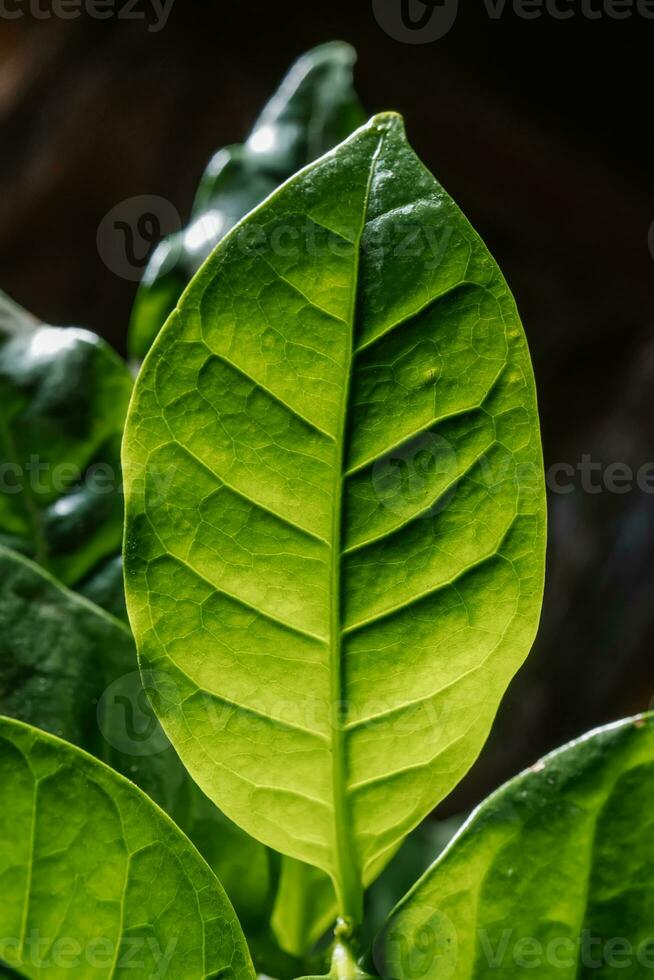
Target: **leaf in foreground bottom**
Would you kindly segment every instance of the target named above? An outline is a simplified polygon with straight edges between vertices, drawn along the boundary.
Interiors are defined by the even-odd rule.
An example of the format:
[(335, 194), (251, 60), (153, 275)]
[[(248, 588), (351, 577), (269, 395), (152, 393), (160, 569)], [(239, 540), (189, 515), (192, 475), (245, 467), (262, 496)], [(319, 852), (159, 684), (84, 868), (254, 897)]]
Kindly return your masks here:
[(651, 881), (654, 855), (651, 815), (654, 804), (654, 716), (631, 719), (597, 730), (557, 751), (497, 791), (481, 805), (447, 849), (396, 908), (373, 946), (376, 971), (389, 980), (485, 980), (533, 975), (542, 980), (577, 980), (589, 977), (643, 978), (654, 968), (654, 886)]
[(188, 980), (218, 975), (239, 980), (253, 980), (254, 973), (239, 923), (220, 884), (196, 851), (172, 822), (136, 787), (96, 760), (65, 742), (16, 721), (0, 717), (0, 958), (29, 978), (132, 976), (136, 979), (163, 975)]
[(195, 278), (152, 349), (136, 384), (123, 447), (127, 500), (125, 559), (128, 607), (143, 667), (164, 678), (154, 702), (163, 726), (195, 780), (226, 813), (260, 841), (329, 873), (335, 883), (341, 913), (360, 919), (362, 888), (401, 840), (463, 776), (481, 749), (507, 684), (529, 650), (539, 618), (544, 564), (545, 503), (535, 394), (528, 349), (513, 300), (497, 266), (460, 211), (408, 147), (400, 118), (391, 114), (376, 117), (342, 145), (286, 183), (225, 239)]
[(47, 731), (96, 756), (135, 783), (169, 814), (202, 854), (220, 880), (251, 935), (267, 927), (276, 883), (270, 854), (263, 845), (244, 834), (212, 804), (189, 777), (156, 721), (139, 676), (133, 640), (126, 626), (75, 593), (69, 591), (31, 561), (0, 546), (0, 713)]

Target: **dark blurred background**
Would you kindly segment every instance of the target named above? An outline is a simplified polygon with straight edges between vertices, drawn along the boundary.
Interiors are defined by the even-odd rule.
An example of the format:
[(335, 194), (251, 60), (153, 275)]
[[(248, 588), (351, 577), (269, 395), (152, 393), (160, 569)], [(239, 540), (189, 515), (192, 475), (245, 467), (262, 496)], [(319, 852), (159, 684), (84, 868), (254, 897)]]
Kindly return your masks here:
[(550, 504), (549, 570), (542, 626), (531, 657), (509, 690), (484, 755), (446, 809), (464, 808), (544, 752), (600, 723), (647, 708), (654, 691), (654, 397), (654, 261), (647, 239), (654, 216), (652, 107), (654, 21), (641, 16), (524, 20), (507, 3), (500, 18), (490, 18), (483, 3), (468, 4), (444, 38), (421, 45), (394, 40), (378, 25), (370, 0), (236, 3), (175, 0), (167, 25), (155, 33), (147, 21), (25, 16), (7, 19), (21, 0), (4, 0), (0, 17), (0, 287), (49, 323), (84, 325), (101, 333), (122, 353), (136, 283), (112, 274), (99, 255), (95, 238), (102, 219), (116, 204), (135, 195), (158, 194), (171, 201), (185, 221), (200, 174), (214, 149), (244, 139), (254, 119), (293, 59), (317, 42), (345, 38), (358, 48), (357, 89), (369, 112), (390, 108), (403, 112), (413, 146), (466, 212), (493, 251), (517, 297), (532, 350), (539, 391)]

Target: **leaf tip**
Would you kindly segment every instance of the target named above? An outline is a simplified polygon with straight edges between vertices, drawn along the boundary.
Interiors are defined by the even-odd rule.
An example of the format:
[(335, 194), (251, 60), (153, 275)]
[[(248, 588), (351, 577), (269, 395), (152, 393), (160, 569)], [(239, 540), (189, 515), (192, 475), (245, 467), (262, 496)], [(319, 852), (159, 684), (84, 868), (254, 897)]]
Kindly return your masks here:
[(314, 64), (322, 62), (335, 61), (339, 61), (349, 66), (353, 66), (357, 60), (357, 53), (355, 48), (348, 42), (341, 40), (335, 39), (319, 45), (312, 49), (302, 56), (300, 60), (305, 60)]
[(372, 129), (382, 133), (394, 132), (401, 136), (405, 135), (405, 127), (403, 118), (401, 114), (395, 111), (387, 111), (374, 115), (367, 125)]

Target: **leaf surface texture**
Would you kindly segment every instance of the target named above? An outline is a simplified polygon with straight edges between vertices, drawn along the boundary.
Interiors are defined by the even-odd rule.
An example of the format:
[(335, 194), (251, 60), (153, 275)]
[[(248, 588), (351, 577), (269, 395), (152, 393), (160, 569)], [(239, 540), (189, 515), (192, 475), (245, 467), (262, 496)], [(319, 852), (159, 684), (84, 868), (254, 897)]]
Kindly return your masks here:
[(0, 717), (0, 911), (1, 957), (27, 977), (54, 980), (70, 976), (104, 978), (133, 976), (146, 979), (165, 966), (167, 975), (189, 980), (221, 976), (242, 980), (254, 980), (254, 971), (239, 924), (220, 883), (177, 827), (136, 787), (96, 760), (65, 742), (16, 721)]
[(651, 868), (654, 857), (651, 817), (654, 794), (654, 743), (651, 716), (632, 719), (600, 729), (557, 751), (497, 791), (480, 806), (448, 848), (395, 909), (374, 944), (374, 962), (380, 976), (407, 979), (418, 974), (426, 980), (486, 980), (491, 977), (522, 978), (528, 972), (545, 980), (575, 980), (593, 977), (645, 977), (652, 966)]
[(239, 824), (266, 844), (326, 871), (334, 881), (341, 911), (359, 917), (362, 885), (398, 843), (460, 779), (480, 751), (507, 683), (530, 649), (540, 611), (544, 558), (545, 505), (535, 392), (527, 346), (511, 295), (493, 259), (457, 207), (411, 151), (398, 115), (377, 116), (346, 142), (288, 182), (227, 237), (195, 278), (142, 368), (128, 419), (123, 455), (127, 486), (126, 575), (128, 607), (143, 666), (166, 675), (154, 702), (163, 725), (197, 783)]

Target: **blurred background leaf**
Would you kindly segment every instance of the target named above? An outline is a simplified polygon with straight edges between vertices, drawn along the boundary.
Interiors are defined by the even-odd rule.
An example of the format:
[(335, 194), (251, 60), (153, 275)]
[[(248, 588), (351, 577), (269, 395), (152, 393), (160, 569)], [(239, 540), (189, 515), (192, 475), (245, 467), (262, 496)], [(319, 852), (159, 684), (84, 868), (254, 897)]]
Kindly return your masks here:
[(289, 177), (346, 138), (365, 118), (352, 84), (352, 71), (356, 56), (350, 45), (334, 42), (322, 45), (303, 55), (292, 67), (260, 115), (245, 144), (229, 146), (215, 153), (202, 176), (192, 209), (189, 226), (164, 239), (154, 250), (136, 295), (128, 336), (129, 354), (137, 361), (142, 359), (188, 283), (215, 246), (234, 225)]
[(120, 441), (133, 381), (126, 366), (104, 340), (89, 331), (76, 328), (59, 328), (42, 325), (0, 292), (0, 542), (32, 558), (68, 586), (81, 590), (98, 589), (97, 575), (106, 583), (97, 595), (119, 613), (122, 607), (116, 581), (122, 540), (123, 504), (120, 465)]

